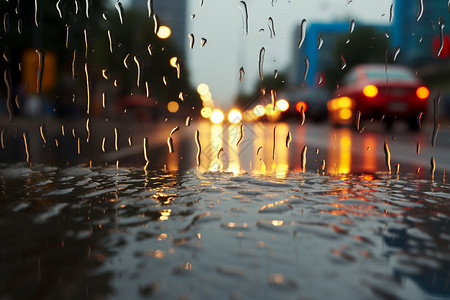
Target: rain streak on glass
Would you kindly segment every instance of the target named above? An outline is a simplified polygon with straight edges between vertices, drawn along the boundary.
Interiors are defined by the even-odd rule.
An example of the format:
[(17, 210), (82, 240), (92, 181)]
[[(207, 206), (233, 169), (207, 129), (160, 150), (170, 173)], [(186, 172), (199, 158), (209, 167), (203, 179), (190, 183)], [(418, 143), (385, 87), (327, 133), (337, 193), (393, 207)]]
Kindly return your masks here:
[(440, 125), (439, 120), (439, 108), (440, 98), (440, 94), (439, 92), (435, 98), (434, 97), (433, 104), (433, 109), (434, 117), (433, 115), (434, 126), (433, 130), (431, 143), (434, 148)]
[(248, 22), (248, 15), (247, 6), (245, 2), (244, 1), (240, 1), (239, 6), (241, 12), (243, 25), (243, 37), (247, 36), (248, 34), (249, 29)]
[(159, 30), (160, 24), (160, 22), (158, 17), (155, 13), (153, 16), (154, 24), (154, 33), (157, 34)]
[(153, 13), (153, 0), (147, 0), (148, 15), (149, 19), (152, 15)]
[(244, 76), (245, 76), (245, 72), (244, 67), (240, 67), (239, 72), (239, 81), (242, 82), (243, 82)]
[(304, 63), (305, 67), (304, 65), (304, 70), (303, 81), (305, 81), (308, 73), (309, 67), (309, 61), (308, 56), (305, 56)]
[(344, 69), (346, 66), (346, 61), (342, 53), (341, 56), (341, 69)]
[(303, 172), (305, 172), (306, 168), (306, 160), (307, 146), (305, 145), (302, 150), (301, 155), (301, 167)]
[(113, 44), (112, 42), (111, 31), (108, 29), (107, 33), (109, 42), (110, 53), (113, 53)]
[(137, 83), (136, 81), (137, 87), (140, 87), (141, 75), (140, 64), (136, 56), (134, 56), (134, 60), (137, 68)]
[(304, 19), (301, 21), (300, 30), (300, 38), (298, 44), (298, 48), (300, 49), (305, 39), (306, 35), (306, 26), (307, 22), (306, 19)]
[(443, 16), (441, 16), (438, 23), (439, 25), (439, 31), (440, 43), (439, 48), (437, 53), (437, 57), (440, 57), (442, 49), (443, 49), (444, 43), (444, 32), (443, 34), (444, 26), (444, 21), (442, 17)]
[(389, 19), (389, 23), (393, 22), (392, 21), (393, 15), (393, 4), (391, 4), (390, 9)]
[(350, 25), (349, 32), (352, 33), (353, 33), (355, 26), (355, 22), (353, 18), (350, 23)]
[(193, 34), (191, 33), (187, 36), (189, 37), (190, 45), (190, 49), (192, 50), (194, 46), (195, 40), (195, 38)]
[(236, 144), (236, 146), (239, 146), (242, 141), (243, 141), (244, 137), (244, 127), (241, 123), (240, 128), (240, 135), (238, 140)]
[(90, 18), (89, 13), (89, 1), (91, 0), (86, 0), (85, 3), (86, 3), (85, 10), (86, 18), (90, 19), (88, 18)]
[(35, 23), (36, 27), (39, 27), (38, 20), (38, 0), (35, 0), (35, 7), (34, 5), (35, 9), (34, 14)]
[(195, 135), (195, 140), (197, 148), (197, 152), (196, 157), (197, 166), (200, 166), (201, 161), (200, 156), (201, 158), (201, 146), (199, 136), (199, 130), (196, 130)]
[(67, 49), (69, 48), (70, 34), (70, 26), (66, 24), (66, 43), (65, 45)]
[(60, 4), (61, 0), (58, 0), (56, 4), (56, 8), (61, 19), (63, 18), (62, 10), (61, 9)]
[(279, 73), (277, 69), (275, 69), (274, 72), (274, 79), (276, 79), (278, 77)]
[(386, 136), (384, 144), (385, 160), (387, 168), (388, 168), (388, 172), (391, 173), (391, 155), (389, 147), (387, 142), (387, 138)]
[(423, 14), (423, 0), (418, 0), (418, 5), (419, 5), (416, 21), (419, 21), (421, 18)]
[(265, 49), (263, 46), (260, 51), (259, 58), (259, 77), (260, 77), (262, 81), (263, 79), (263, 67), (264, 61)]
[(286, 148), (289, 148), (290, 146), (290, 144), (292, 140), (290, 131), (288, 131), (286, 138)]
[(321, 34), (319, 33), (318, 37), (318, 41), (317, 50), (320, 50), (323, 44), (323, 39)]
[(400, 52), (400, 47), (398, 46), (396, 46), (394, 50), (393, 59), (394, 63), (395, 62)]
[(269, 16), (268, 21), (269, 22), (268, 25), (270, 33), (270, 38), (274, 38), (276, 35), (275, 31), (274, 22), (271, 16), (270, 18)]
[(201, 47), (204, 47), (206, 45), (207, 41), (207, 39), (205, 38), (201, 38), (201, 44), (200, 42)]
[(119, 1), (117, 1), (115, 5), (115, 7), (117, 10), (119, 15), (120, 23), (123, 24), (123, 7), (121, 2)]
[(11, 76), (9, 68), (6, 68), (4, 72), (4, 81), (6, 85), (7, 89), (7, 94), (6, 103), (9, 116), (9, 122), (12, 122), (13, 120), (13, 112), (11, 96), (12, 94), (11, 80)]

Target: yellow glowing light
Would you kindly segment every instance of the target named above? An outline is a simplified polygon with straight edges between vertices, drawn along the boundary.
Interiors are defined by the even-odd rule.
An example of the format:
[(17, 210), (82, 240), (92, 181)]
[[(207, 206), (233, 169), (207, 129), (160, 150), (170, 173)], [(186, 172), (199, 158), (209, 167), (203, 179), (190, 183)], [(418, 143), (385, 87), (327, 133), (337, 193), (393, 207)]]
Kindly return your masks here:
[(258, 117), (260, 117), (264, 115), (265, 114), (265, 110), (264, 106), (261, 105), (257, 105), (253, 110), (254, 114)]
[(201, 111), (202, 118), (203, 117), (207, 119), (209, 119), (210, 118), (212, 113), (212, 109), (209, 107), (203, 107)]
[(203, 105), (204, 107), (208, 107), (212, 108), (214, 107), (214, 103), (212, 99), (205, 101), (203, 101)]
[(424, 99), (428, 98), (430, 94), (428, 88), (427, 88), (423, 86), (419, 87), (416, 91), (416, 94), (418, 98), (423, 100)]
[(378, 93), (378, 88), (374, 85), (366, 85), (363, 89), (363, 94), (367, 97), (371, 98), (375, 97)]
[(307, 104), (303, 101), (299, 101), (299, 103), (298, 101), (296, 105), (296, 109), (300, 114), (302, 111), (303, 109), (303, 112), (306, 112), (307, 108)]
[(224, 115), (222, 111), (216, 109), (216, 110), (213, 111), (210, 117), (211, 122), (215, 123), (213, 124), (218, 124), (222, 123), (224, 119)]
[(351, 98), (347, 97), (341, 97), (337, 99), (337, 106), (340, 108), (349, 108), (353, 106), (353, 102)]
[(234, 109), (230, 111), (228, 115), (228, 119), (231, 123), (235, 124), (240, 122), (242, 119), (242, 115), (240, 111), (236, 109)]
[(339, 110), (339, 117), (344, 120), (347, 120), (351, 118), (352, 116), (352, 111), (350, 109), (346, 108)]
[(158, 30), (157, 35), (160, 39), (167, 39), (171, 34), (171, 29), (169, 27), (165, 26), (160, 26)]
[(177, 68), (177, 65), (176, 65), (178, 58), (176, 57), (172, 57), (169, 62), (170, 62), (170, 65), (175, 68)]
[(265, 106), (265, 113), (269, 116), (274, 116), (278, 113), (280, 113), (276, 110), (274, 110), (273, 106), (274, 105), (270, 103)]
[(200, 83), (197, 87), (197, 92), (201, 95), (206, 94), (210, 92), (209, 90), (209, 86), (208, 85), (204, 83)]
[(201, 94), (200, 95), (200, 99), (201, 97), (202, 101), (211, 101), (212, 97), (212, 95), (208, 90), (208, 92)]
[(278, 109), (278, 110), (283, 112), (289, 109), (289, 105), (288, 101), (284, 99), (281, 99), (276, 102), (276, 109)]
[(179, 109), (179, 104), (175, 101), (170, 101), (167, 105), (167, 110), (172, 113), (176, 113)]

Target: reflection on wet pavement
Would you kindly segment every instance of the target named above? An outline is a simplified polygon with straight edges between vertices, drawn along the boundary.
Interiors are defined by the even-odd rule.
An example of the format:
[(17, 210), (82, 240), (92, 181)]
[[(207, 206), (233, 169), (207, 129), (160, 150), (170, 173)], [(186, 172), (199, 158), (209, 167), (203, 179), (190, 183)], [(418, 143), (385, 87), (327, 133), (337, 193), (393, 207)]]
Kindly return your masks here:
[[(199, 172), (194, 170), (173, 172), (146, 171), (141, 168), (89, 167), (80, 166), (59, 168), (37, 165), (30, 167), (24, 164), (2, 165), (0, 169), (1, 202), (0, 225), (1, 254), (0, 295), (7, 298), (137, 298), (142, 297), (207, 299), (219, 294), (226, 298), (314, 298), (368, 299), (377, 298), (400, 299), (450, 298), (450, 267), (449, 188), (440, 178), (433, 181), (420, 179), (414, 174), (390, 174), (383, 172), (354, 175), (331, 175), (301, 170), (288, 173), (281, 178), (233, 173), (233, 163), (220, 165), (220, 160), (212, 159), (208, 167), (230, 168), (229, 172)], [(272, 168), (270, 161), (272, 140), (267, 139), (260, 154), (268, 169)], [(277, 154), (274, 170), (283, 170), (287, 155)], [(348, 156), (337, 155), (336, 169), (348, 167)], [(275, 147), (285, 147), (286, 130), (278, 126), (276, 131), (283, 143)], [(211, 150), (211, 158), (217, 158), (222, 144), (218, 143)], [(316, 155), (315, 149), (308, 149), (310, 155)]]

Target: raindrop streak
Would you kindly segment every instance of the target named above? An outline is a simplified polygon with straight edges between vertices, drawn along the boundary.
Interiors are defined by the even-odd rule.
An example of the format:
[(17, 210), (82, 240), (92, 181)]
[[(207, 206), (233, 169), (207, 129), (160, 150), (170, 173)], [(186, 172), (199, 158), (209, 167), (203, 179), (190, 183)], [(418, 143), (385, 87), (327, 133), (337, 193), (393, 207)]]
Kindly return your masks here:
[(66, 42), (65, 44), (67, 50), (69, 46), (70, 30), (70, 26), (66, 24)]
[(442, 15), (439, 19), (439, 23), (438, 21), (439, 27), (440, 43), (439, 48), (437, 53), (437, 57), (440, 57), (440, 55), (444, 45), (444, 36), (443, 32), (444, 26), (444, 21), (442, 17)]
[(75, 48), (73, 53), (72, 68), (72, 79), (75, 80), (76, 76), (75, 71), (76, 67), (75, 69), (76, 63), (76, 50)]
[(272, 0), (272, 6), (274, 7), (277, 3), (278, 0)]
[(128, 58), (130, 54), (128, 53), (125, 57), (123, 61), (124, 66), (128, 69), (129, 69), (129, 67), (127, 61)]
[(438, 93), (436, 97), (435, 97), (433, 101), (434, 107), (434, 127), (432, 136), (432, 140), (431, 142), (433, 147), (435, 146), (436, 140), (440, 125), (439, 122), (439, 107), (440, 97), (440, 93)]
[(146, 137), (144, 137), (143, 142), (143, 150), (144, 158), (147, 164), (148, 164), (149, 161), (148, 156), (148, 138)]
[(9, 116), (9, 122), (11, 123), (13, 120), (13, 114), (11, 98), (12, 89), (11, 82), (11, 78), (10, 69), (8, 68), (6, 68), (4, 72), (4, 81), (6, 85), (7, 89), (7, 94), (6, 103)]
[(247, 6), (245, 2), (244, 1), (240, 1), (239, 6), (241, 12), (243, 25), (243, 37), (247, 36), (248, 34), (248, 15)]
[(417, 123), (419, 127), (420, 130), (421, 127), (421, 122), (423, 114), (423, 112), (420, 112), (417, 117)]
[(390, 8), (389, 23), (393, 22), (392, 21), (393, 15), (393, 4), (391, 4)]
[(201, 38), (201, 47), (204, 47), (207, 42), (207, 39), (205, 38)]
[(74, 1), (75, 5), (75, 14), (78, 14), (79, 9), (79, 5), (77, 0)]
[(361, 111), (357, 111), (356, 120), (356, 128), (359, 132), (360, 130), (361, 114)]
[(245, 76), (245, 72), (244, 67), (240, 67), (239, 74), (239, 81), (242, 82), (243, 82), (244, 76)]
[(85, 58), (87, 58), (88, 52), (88, 40), (87, 31), (88, 30), (84, 29), (84, 33), (85, 45)]
[(162, 78), (162, 80), (165, 86), (169, 85), (168, 84), (167, 77), (164, 75)]
[(318, 43), (317, 50), (320, 50), (323, 44), (323, 39), (320, 33), (318, 36)]
[(78, 137), (77, 140), (77, 154), (80, 154), (81, 152), (81, 146), (80, 137)]
[(172, 137), (169, 136), (167, 140), (168, 147), (169, 151), (169, 153), (173, 153), (174, 151), (173, 141)]
[(271, 96), (272, 108), (274, 112), (276, 108), (276, 91), (272, 89), (271, 90)]
[(4, 15), (3, 21), (3, 25), (5, 33), (8, 33), (9, 29), (9, 14), (7, 11)]
[(307, 22), (306, 19), (303, 19), (301, 23), (300, 30), (300, 38), (298, 44), (298, 48), (300, 49), (305, 39), (306, 33), (306, 26)]
[(431, 173), (432, 181), (434, 181), (434, 175), (436, 167), (436, 163), (435, 162), (434, 156), (433, 156), (430, 161), (431, 169)]
[(343, 54), (341, 54), (341, 69), (344, 69), (346, 66), (346, 62), (344, 56), (343, 58)]
[(18, 33), (21, 34), (22, 34), (22, 31), (23, 23), (22, 19), (19, 19), (18, 22)]
[(115, 142), (115, 151), (119, 151), (119, 136), (118, 129), (116, 128), (114, 128)]
[(263, 46), (260, 51), (259, 58), (259, 77), (260, 77), (262, 81), (263, 79), (263, 67), (264, 61), (265, 49)]
[(388, 144), (387, 143), (387, 136), (385, 139), (384, 145), (385, 159), (389, 174), (390, 172), (391, 174), (391, 165), (390, 158), (391, 160), (391, 155)]
[(201, 146), (199, 138), (199, 132), (200, 131), (196, 130), (195, 135), (195, 140), (197, 148), (197, 152), (196, 157), (197, 166), (200, 166), (201, 160), (200, 161), (201, 151)]
[(304, 70), (303, 81), (305, 81), (308, 73), (309, 67), (309, 61), (308, 56), (305, 56), (304, 62), (305, 66)]
[(300, 121), (300, 126), (303, 126), (305, 122), (305, 114), (304, 107), (302, 104), (300, 111), (301, 118)]
[(395, 62), (399, 53), (400, 53), (400, 47), (398, 46), (396, 46), (394, 50), (393, 61)]
[(56, 8), (58, 12), (61, 19), (63, 18), (62, 9), (61, 11), (60, 4), (61, 0), (58, 0), (56, 4)]
[(86, 5), (85, 10), (86, 16), (89, 20), (90, 17), (89, 16), (89, 0), (86, 0)]
[(45, 125), (43, 124), (41, 125), (40, 126), (40, 134), (44, 144), (46, 144), (45, 131)]
[(184, 102), (183, 92), (180, 92), (178, 96), (179, 99)]
[(119, 16), (121, 25), (122, 23), (123, 25), (123, 7), (120, 1), (117, 1), (115, 5), (115, 8), (117, 9)]
[(400, 164), (398, 163), (394, 166), (396, 166), (395, 174), (399, 174), (400, 168)]
[(2, 149), (5, 149), (4, 138), (4, 134), (5, 130), (4, 128), (1, 132), (0, 137), (0, 141)]
[(111, 32), (109, 29), (107, 32), (109, 43), (110, 53), (113, 53), (113, 45), (112, 41)]
[(275, 69), (274, 72), (274, 78), (275, 80), (278, 76), (278, 74), (279, 74), (277, 69)]
[(106, 137), (103, 137), (102, 142), (102, 151), (105, 152), (106, 152), (105, 147)]
[(292, 142), (291, 135), (290, 131), (289, 130), (286, 137), (286, 148), (289, 148), (290, 146), (291, 140)]
[(322, 167), (322, 171), (324, 171), (326, 166), (326, 162), (325, 159), (321, 159)]
[(145, 81), (146, 91), (146, 97), (149, 98), (150, 98), (150, 90), (149, 86), (148, 81)]
[(419, 21), (421, 18), (423, 14), (423, 0), (418, 0), (419, 8), (417, 15), (416, 21)]
[(305, 172), (306, 168), (306, 160), (307, 146), (304, 146), (301, 153), (301, 163), (302, 171)]
[(218, 152), (217, 157), (218, 160), (220, 160), (221, 155), (223, 152), (224, 148), (222, 147), (221, 147)]
[(270, 38), (274, 38), (276, 35), (274, 26), (274, 22), (272, 18), (270, 16), (268, 19), (269, 23), (270, 37)]
[(85, 64), (85, 72), (86, 82), (87, 100), (87, 114), (90, 114), (90, 85), (89, 81), (88, 66), (86, 62)]
[(24, 132), (23, 135), (24, 144), (26, 155), (26, 160), (28, 164), (30, 161), (30, 154), (28, 146), (28, 136), (27, 132)]
[(148, 0), (147, 2), (148, 14), (149, 18), (152, 16), (153, 12), (153, 0)]
[(86, 121), (86, 125), (87, 137), (86, 142), (89, 143), (91, 134), (90, 131), (90, 120), (88, 117)]
[(140, 68), (140, 64), (136, 56), (134, 56), (134, 60), (136, 64), (137, 68), (137, 87), (140, 87), (140, 83), (141, 79), (140, 80), (141, 75)]
[(188, 36), (190, 41), (190, 49), (192, 50), (194, 46), (195, 39), (193, 34), (191, 32)]
[(41, 93), (42, 81), (43, 72), (44, 68), (44, 64), (45, 52), (41, 50), (35, 50), (38, 55), (38, 61), (37, 80), (36, 93), (39, 95)]
[(244, 127), (241, 123), (240, 128), (240, 136), (236, 144), (236, 147), (240, 145), (243, 140), (244, 136)]
[(106, 107), (106, 94), (104, 91), (102, 94), (102, 106), (104, 110)]
[[(179, 61), (178, 60), (177, 58), (176, 65), (177, 75), (177, 79), (180, 79), (181, 75), (181, 65)], [(181, 100), (183, 100), (182, 98)]]
[(35, 18), (35, 23), (36, 27), (39, 27), (37, 16), (38, 16), (38, 0), (35, 0), (35, 16), (34, 14)]
[(272, 159), (275, 160), (276, 143), (276, 125), (273, 129), (273, 144)]
[(450, 14), (450, 0), (448, 2), (448, 10)]
[(110, 76), (107, 72), (108, 71), (107, 67), (106, 69), (102, 69), (102, 75), (104, 79), (109, 80)]
[(147, 50), (148, 48), (149, 55), (152, 56), (152, 48), (151, 50), (152, 45), (150, 44), (149, 43)]
[(350, 25), (349, 32), (352, 33), (353, 32), (355, 27), (355, 22), (353, 18), (350, 23)]
[(191, 118), (192, 117), (188, 116), (185, 121), (185, 126), (188, 127), (190, 126)]
[(155, 14), (153, 15), (154, 27), (154, 33), (157, 34), (159, 30), (160, 24), (158, 16)]
[(131, 148), (132, 145), (132, 139), (131, 135), (128, 139), (128, 143)]
[(420, 154), (420, 144), (421, 143), (417, 142), (416, 151), (417, 154)]
[(259, 156), (259, 154), (263, 147), (261, 145), (257, 150), (257, 151), (256, 155)]

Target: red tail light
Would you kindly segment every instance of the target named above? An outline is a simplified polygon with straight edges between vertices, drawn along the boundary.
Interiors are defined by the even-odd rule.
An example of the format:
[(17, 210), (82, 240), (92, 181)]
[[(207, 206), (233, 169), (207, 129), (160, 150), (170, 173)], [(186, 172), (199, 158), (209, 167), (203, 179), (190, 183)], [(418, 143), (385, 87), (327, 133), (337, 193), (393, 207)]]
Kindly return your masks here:
[(299, 103), (298, 101), (296, 105), (296, 109), (300, 114), (302, 110), (303, 107), (303, 112), (305, 112), (307, 108), (307, 104), (305, 102), (301, 101), (299, 101)]
[(375, 97), (378, 93), (378, 88), (374, 85), (366, 85), (363, 89), (363, 94), (367, 97), (371, 98)]
[(417, 87), (416, 94), (418, 98), (423, 100), (429, 97), (430, 93), (428, 89), (429, 88), (427, 88), (423, 86), (422, 86), (418, 88)]

